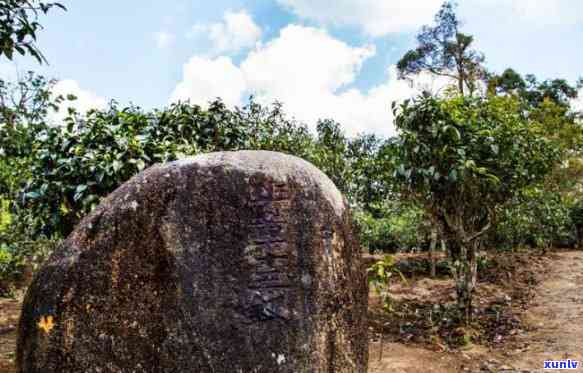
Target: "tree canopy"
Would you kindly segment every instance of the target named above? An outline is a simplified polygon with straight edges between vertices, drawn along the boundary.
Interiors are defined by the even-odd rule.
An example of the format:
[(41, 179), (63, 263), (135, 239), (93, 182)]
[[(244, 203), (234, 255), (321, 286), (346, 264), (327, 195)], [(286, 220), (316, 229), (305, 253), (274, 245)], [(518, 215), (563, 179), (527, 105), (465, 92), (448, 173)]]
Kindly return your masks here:
[(11, 61), (15, 51), (21, 55), (28, 54), (36, 59), (40, 64), (47, 61), (36, 44), (38, 31), (43, 28), (38, 19), (40, 14), (47, 14), (51, 9), (56, 8), (67, 10), (61, 3), (55, 2), (49, 2), (34, 0), (2, 0), (0, 3), (0, 56), (4, 55)]
[(485, 72), (483, 65), (485, 59), (484, 54), (472, 49), (474, 37), (460, 32), (460, 21), (455, 13), (456, 3), (447, 0), (435, 16), (435, 26), (424, 26), (417, 36), (418, 47), (409, 51), (396, 63), (400, 78), (406, 78), (424, 71), (440, 76), (448, 77), (456, 81), (458, 90), (461, 95), (467, 92), (471, 95), (476, 91), (478, 82), (484, 78)]
[(578, 97), (578, 87), (571, 85), (564, 79), (548, 79), (540, 82), (534, 75), (530, 74), (523, 76), (511, 68), (508, 68), (498, 75), (490, 73), (487, 78), (488, 84), (488, 91), (490, 94), (505, 95), (511, 94), (520, 97), (528, 105), (532, 108), (540, 106), (545, 100), (549, 100), (565, 108), (569, 108), (572, 100)]

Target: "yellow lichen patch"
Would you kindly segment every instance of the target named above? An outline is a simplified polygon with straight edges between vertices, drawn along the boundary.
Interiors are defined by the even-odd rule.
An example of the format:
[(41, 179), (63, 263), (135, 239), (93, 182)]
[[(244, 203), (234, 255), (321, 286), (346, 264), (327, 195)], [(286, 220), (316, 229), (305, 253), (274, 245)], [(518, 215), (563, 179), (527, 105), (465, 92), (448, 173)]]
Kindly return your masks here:
[(53, 320), (53, 316), (49, 315), (47, 316), (41, 316), (41, 317), (37, 325), (38, 325), (39, 329), (42, 329), (47, 335), (50, 331), (55, 325), (55, 324)]

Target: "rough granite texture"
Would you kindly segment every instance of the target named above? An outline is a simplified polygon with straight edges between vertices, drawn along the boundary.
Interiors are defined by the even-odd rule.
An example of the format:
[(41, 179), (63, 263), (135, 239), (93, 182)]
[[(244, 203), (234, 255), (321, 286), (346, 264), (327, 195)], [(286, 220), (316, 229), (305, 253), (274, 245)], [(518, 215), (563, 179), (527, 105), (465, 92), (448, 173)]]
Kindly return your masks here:
[[(26, 373), (103, 372), (298, 373), (367, 372), (366, 275), (360, 268), (360, 253), (345, 200), (330, 180), (312, 164), (292, 156), (262, 150), (207, 154), (150, 168), (131, 179), (106, 198), (74, 231), (37, 274), (24, 300), (17, 347), (17, 371)], [(47, 321), (49, 315), (53, 317), (54, 326), (38, 327), (41, 320)]]

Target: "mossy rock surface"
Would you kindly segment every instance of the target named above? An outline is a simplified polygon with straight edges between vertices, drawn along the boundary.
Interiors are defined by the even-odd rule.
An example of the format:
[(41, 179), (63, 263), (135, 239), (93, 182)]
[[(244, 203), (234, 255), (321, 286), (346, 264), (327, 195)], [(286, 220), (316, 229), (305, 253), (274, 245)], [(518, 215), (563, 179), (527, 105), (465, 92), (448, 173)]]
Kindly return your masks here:
[(197, 372), (236, 373), (367, 372), (367, 290), (365, 274), (360, 268), (360, 252), (347, 205), (341, 194), (326, 176), (312, 165), (298, 158), (274, 152), (244, 151), (207, 154), (150, 168), (131, 179), (105, 199), (95, 211), (85, 218), (36, 275), (24, 301), (17, 347), (18, 372)]

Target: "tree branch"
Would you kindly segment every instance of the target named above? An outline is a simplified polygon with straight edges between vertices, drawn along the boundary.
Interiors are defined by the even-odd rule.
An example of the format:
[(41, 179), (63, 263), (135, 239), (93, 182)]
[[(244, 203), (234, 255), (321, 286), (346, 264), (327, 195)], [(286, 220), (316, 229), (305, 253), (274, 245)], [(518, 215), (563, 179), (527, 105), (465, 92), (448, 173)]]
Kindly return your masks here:
[(489, 219), (488, 222), (484, 228), (478, 232), (464, 239), (464, 242), (468, 243), (472, 241), (486, 233), (491, 227), (491, 222)]
[(476, 239), (484, 234), (491, 228), (492, 224), (492, 219), (493, 213), (492, 209), (488, 206), (488, 221), (486, 225), (478, 232), (464, 239), (464, 242), (468, 243)]

